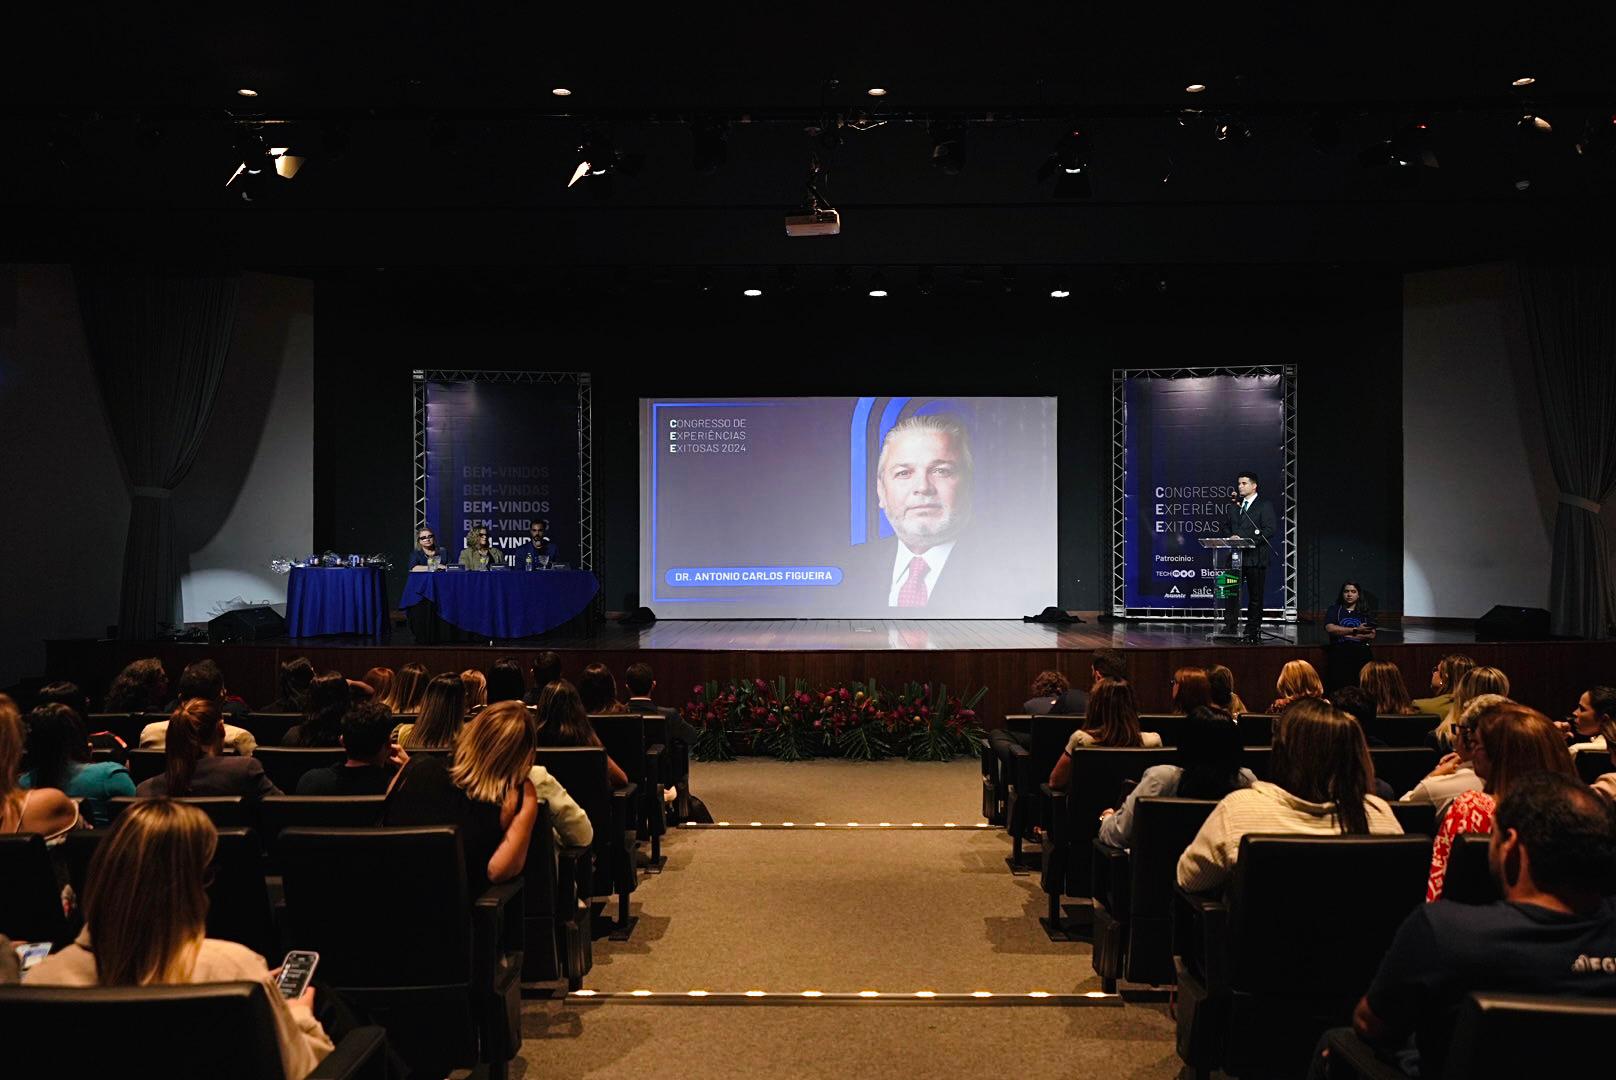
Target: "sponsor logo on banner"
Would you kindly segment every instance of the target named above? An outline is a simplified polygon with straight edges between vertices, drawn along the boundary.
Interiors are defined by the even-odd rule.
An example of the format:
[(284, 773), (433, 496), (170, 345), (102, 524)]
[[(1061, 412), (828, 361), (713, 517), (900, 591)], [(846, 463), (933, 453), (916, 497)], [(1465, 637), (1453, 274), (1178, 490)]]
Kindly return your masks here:
[(1203, 569), (1200, 572), (1200, 577), (1208, 579), (1215, 579), (1219, 571), (1215, 569)]
[(1213, 590), (1209, 587), (1198, 587), (1190, 593), (1191, 598), (1213, 598)]
[(1180, 590), (1177, 585), (1173, 585), (1164, 596), (1171, 598), (1183, 598), (1184, 594)]

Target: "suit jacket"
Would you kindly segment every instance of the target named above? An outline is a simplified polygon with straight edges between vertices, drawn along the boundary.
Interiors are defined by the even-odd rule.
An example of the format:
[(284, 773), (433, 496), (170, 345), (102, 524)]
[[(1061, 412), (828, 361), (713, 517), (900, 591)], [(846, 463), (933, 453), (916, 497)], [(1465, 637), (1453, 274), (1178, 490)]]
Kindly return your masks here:
[(1073, 688), (1056, 698), (1045, 697), (1029, 699), (1023, 706), (1023, 711), (1031, 715), (1070, 715), (1077, 716), (1086, 715), (1089, 694), (1082, 690)]
[(849, 558), (837, 607), (854, 610), (853, 618), (926, 618), (953, 617), (980, 607), (984, 597), (1004, 588), (1007, 578), (1014, 576), (1015, 567), (1005, 564), (975, 530), (968, 529), (956, 538), (955, 544), (923, 608), (906, 609), (887, 605), (899, 543), (896, 536), (867, 543)]
[(670, 734), (689, 745), (693, 745), (701, 733), (681, 717), (676, 709), (656, 705), (649, 698), (631, 697), (625, 704), (629, 712), (644, 715), (658, 713), (666, 718)]
[(1271, 556), (1269, 541), (1277, 545), (1278, 522), (1273, 504), (1259, 494), (1254, 499), (1249, 509), (1242, 513), (1237, 504), (1231, 504), (1225, 514), (1226, 535), (1247, 537), (1257, 540), (1257, 547), (1244, 553), (1243, 564), (1263, 569), (1269, 565)]

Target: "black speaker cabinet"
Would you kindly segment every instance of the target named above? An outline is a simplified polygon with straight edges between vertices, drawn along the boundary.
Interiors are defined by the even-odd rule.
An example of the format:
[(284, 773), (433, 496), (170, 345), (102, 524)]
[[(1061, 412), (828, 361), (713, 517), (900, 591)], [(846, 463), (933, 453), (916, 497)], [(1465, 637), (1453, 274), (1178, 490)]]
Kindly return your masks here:
[(222, 644), (257, 641), (286, 635), (286, 620), (267, 605), (237, 609), (226, 612), (212, 619), (208, 624), (208, 639), (210, 644)]
[(1475, 624), (1476, 641), (1534, 641), (1545, 640), (1550, 637), (1550, 614), (1546, 609), (1500, 605), (1496, 605)]

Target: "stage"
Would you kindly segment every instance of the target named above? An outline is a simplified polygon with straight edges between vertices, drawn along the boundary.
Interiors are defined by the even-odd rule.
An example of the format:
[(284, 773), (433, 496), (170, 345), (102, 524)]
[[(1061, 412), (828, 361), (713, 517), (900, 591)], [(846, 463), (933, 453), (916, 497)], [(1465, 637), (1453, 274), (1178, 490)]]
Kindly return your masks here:
[[(882, 683), (941, 682), (965, 692), (988, 687), (981, 711), (987, 721), (1019, 708), (1034, 675), (1045, 669), (1063, 670), (1078, 686), (1088, 681), (1088, 653), (1099, 647), (1125, 648), (1142, 710), (1165, 711), (1174, 669), (1223, 662), (1234, 671), (1241, 696), (1253, 710), (1266, 707), (1281, 664), (1299, 656), (1324, 671), (1325, 637), (1321, 627), (1308, 624), (1269, 627), (1274, 640), (1259, 646), (1208, 644), (1209, 623), (1101, 622), (1089, 614), (1081, 624), (1055, 626), (1010, 620), (668, 620), (637, 628), (608, 621), (591, 636), (562, 631), (536, 639), (487, 645), (416, 646), (400, 624), (385, 642), (353, 638), (281, 639), (230, 645), (166, 641), (139, 642), (62, 640), (48, 642), (47, 675), (81, 682), (93, 693), (102, 693), (120, 667), (135, 657), (161, 656), (174, 679), (186, 663), (211, 656), (224, 668), (230, 689), (253, 706), (274, 698), (277, 665), (294, 656), (308, 656), (319, 670), (336, 669), (356, 678), (372, 665), (394, 667), (418, 659), (435, 672), (485, 666), (502, 655), (524, 658), (544, 648), (562, 652), (564, 673), (573, 678), (590, 662), (604, 662), (620, 677), (629, 664), (644, 661), (654, 666), (663, 703), (683, 704), (694, 684), (711, 679), (787, 677), (817, 683), (875, 678)], [(1374, 656), (1398, 663), (1415, 697), (1424, 693), (1433, 663), (1448, 652), (1462, 652), (1507, 672), (1514, 696), (1559, 718), (1569, 712), (1583, 689), (1616, 679), (1616, 642), (1569, 641), (1477, 643), (1469, 630), (1409, 626), (1376, 642)]]

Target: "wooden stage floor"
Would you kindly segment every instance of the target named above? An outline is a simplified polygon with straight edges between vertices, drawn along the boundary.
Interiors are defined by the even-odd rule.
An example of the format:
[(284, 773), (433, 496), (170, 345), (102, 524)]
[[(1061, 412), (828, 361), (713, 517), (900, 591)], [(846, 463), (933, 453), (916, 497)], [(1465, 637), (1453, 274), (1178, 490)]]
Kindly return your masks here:
[[(561, 652), (565, 677), (575, 679), (588, 663), (603, 662), (618, 675), (636, 661), (654, 666), (663, 704), (683, 705), (694, 685), (704, 681), (784, 677), (820, 685), (873, 678), (886, 685), (910, 682), (942, 683), (965, 694), (986, 687), (981, 713), (987, 722), (1020, 708), (1038, 671), (1060, 669), (1078, 686), (1088, 683), (1090, 651), (1103, 647), (1124, 648), (1142, 711), (1166, 711), (1173, 672), (1179, 666), (1229, 665), (1244, 699), (1253, 710), (1268, 706), (1280, 667), (1293, 657), (1307, 659), (1324, 674), (1328, 669), (1323, 627), (1309, 624), (1270, 627), (1273, 639), (1257, 647), (1207, 642), (1207, 623), (1099, 622), (1087, 615), (1085, 623), (1054, 627), (1011, 620), (666, 620), (644, 628), (608, 623), (592, 636), (559, 634), (517, 642), (417, 646), (402, 625), (385, 641), (338, 638), (266, 641), (227, 645), (179, 642), (49, 641), (46, 674), (100, 690), (129, 659), (160, 656), (174, 679), (185, 664), (209, 656), (222, 665), (231, 689), (252, 705), (273, 699), (279, 663), (305, 655), (321, 670), (336, 669), (356, 678), (373, 666), (397, 667), (418, 660), (435, 672), (487, 666), (503, 655), (526, 661), (540, 649)], [(1397, 663), (1415, 696), (1424, 693), (1432, 667), (1446, 653), (1461, 652), (1506, 671), (1516, 698), (1559, 718), (1571, 711), (1577, 696), (1591, 685), (1616, 683), (1616, 642), (1545, 642), (1477, 643), (1469, 631), (1409, 626), (1376, 642), (1374, 656)]]

